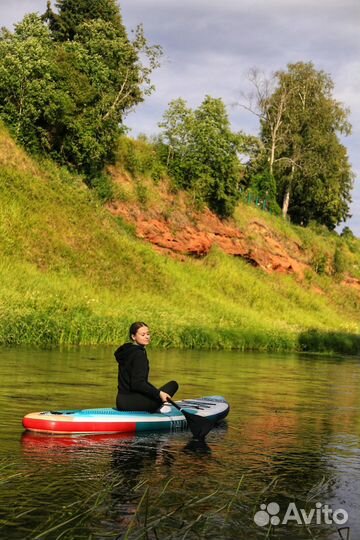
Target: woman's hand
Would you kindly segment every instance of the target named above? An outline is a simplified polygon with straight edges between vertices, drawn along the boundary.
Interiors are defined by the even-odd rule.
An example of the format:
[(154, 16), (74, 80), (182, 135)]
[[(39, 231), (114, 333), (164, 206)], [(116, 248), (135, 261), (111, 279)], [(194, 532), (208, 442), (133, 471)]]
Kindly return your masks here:
[(171, 399), (171, 396), (165, 392), (161, 391), (160, 392), (160, 398), (163, 403), (166, 403), (168, 400), (168, 398)]

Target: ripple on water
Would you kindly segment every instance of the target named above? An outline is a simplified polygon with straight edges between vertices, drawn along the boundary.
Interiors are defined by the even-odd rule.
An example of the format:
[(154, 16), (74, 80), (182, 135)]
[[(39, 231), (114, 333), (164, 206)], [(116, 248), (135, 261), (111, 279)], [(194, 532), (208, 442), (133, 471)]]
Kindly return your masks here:
[[(136, 523), (139, 535), (146, 519), (148, 524), (158, 522), (156, 534), (164, 538), (195, 537), (202, 534), (207, 538), (265, 538), (269, 530), (256, 525), (253, 518), (261, 503), (278, 502), (281, 517), (290, 501), (309, 507), (317, 500), (348, 511), (352, 538), (360, 537), (360, 526), (358, 514), (359, 488), (360, 427), (358, 420), (360, 366), (355, 360), (289, 355), (257, 355), (232, 352), (151, 351), (151, 371), (155, 385), (167, 380), (171, 372), (181, 384), (180, 397), (221, 394), (231, 403), (228, 421), (208, 435), (205, 446), (193, 442), (188, 432), (79, 437), (41, 436), (23, 432), (21, 422), (23, 415), (31, 411), (112, 406), (116, 388), (116, 365), (109, 347), (61, 351), (32, 351), (28, 349), (2, 350), (0, 367), (0, 442), (3, 459), (0, 463), (2, 488), (0, 495), (0, 514), (7, 517), (0, 523), (0, 536), (11, 540), (41, 538), (114, 538)], [(303, 527), (279, 526), (274, 533), (280, 539), (304, 540), (309, 537)], [(326, 540), (334, 539), (334, 526), (310, 526), (312, 536)]]

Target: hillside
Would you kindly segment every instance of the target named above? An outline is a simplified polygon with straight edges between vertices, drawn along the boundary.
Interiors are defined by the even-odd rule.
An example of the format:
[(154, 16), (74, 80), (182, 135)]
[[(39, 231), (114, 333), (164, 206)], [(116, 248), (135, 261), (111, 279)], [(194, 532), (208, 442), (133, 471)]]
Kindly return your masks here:
[(325, 231), (295, 227), (250, 205), (240, 203), (232, 221), (222, 223), (205, 209), (196, 208), (188, 196), (181, 192), (174, 193), (167, 180), (133, 179), (120, 165), (111, 169), (116, 199), (104, 208), (94, 192), (87, 189), (79, 178), (47, 161), (37, 162), (16, 145), (4, 128), (0, 127), (0, 247), (2, 255), (0, 265), (0, 344), (54, 344), (117, 343), (125, 338), (128, 324), (137, 319), (144, 320), (152, 327), (154, 344), (158, 346), (233, 348), (263, 350), (306, 350), (356, 353), (360, 351), (359, 331), (360, 321), (360, 240), (344, 239)]

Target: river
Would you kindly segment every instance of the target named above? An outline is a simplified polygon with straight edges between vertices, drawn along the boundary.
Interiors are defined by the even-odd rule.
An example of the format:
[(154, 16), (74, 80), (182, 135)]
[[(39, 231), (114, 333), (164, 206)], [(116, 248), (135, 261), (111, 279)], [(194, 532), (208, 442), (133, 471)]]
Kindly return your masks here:
[(174, 377), (180, 383), (179, 398), (222, 395), (229, 401), (231, 409), (227, 420), (209, 434), (205, 444), (194, 443), (188, 431), (126, 435), (65, 437), (24, 433), (21, 423), (22, 416), (31, 411), (113, 406), (116, 392), (116, 365), (111, 347), (81, 348), (59, 350), (39, 350), (28, 348), (0, 348), (0, 444), (1, 451), (0, 538), (27, 540), (89, 540), (133, 538), (161, 539), (280, 539), (303, 540), (310, 538), (359, 540), (360, 534), (360, 358), (226, 352), (209, 352), (149, 349), (152, 382), (158, 385)]

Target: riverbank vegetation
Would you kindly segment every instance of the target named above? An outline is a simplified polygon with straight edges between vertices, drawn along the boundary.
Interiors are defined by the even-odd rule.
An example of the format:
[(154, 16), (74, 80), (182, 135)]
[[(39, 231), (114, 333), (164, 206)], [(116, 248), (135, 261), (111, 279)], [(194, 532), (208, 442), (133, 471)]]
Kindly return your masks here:
[[(316, 350), (354, 353), (359, 351), (358, 339), (360, 295), (344, 285), (326, 270), (312, 269), (303, 281), (276, 273), (270, 275), (215, 248), (205, 258), (178, 260), (158, 253), (147, 243), (137, 238), (133, 228), (123, 221), (109, 214), (94, 191), (85, 186), (81, 179), (50, 161), (35, 161), (16, 145), (5, 129), (0, 130), (0, 198), (1, 202), (0, 247), (2, 254), (0, 265), (0, 343), (8, 345), (23, 343), (41, 345), (115, 343), (126, 337), (126, 330), (131, 320), (144, 319), (153, 327), (153, 345), (165, 347), (228, 348), (260, 350)], [(293, 226), (255, 207), (240, 203), (236, 211), (238, 221), (243, 227), (256, 216), (289, 235), (296, 236), (325, 258), (339, 245), (343, 249), (345, 265), (359, 265), (359, 240), (342, 238), (324, 230), (319, 234), (311, 230)], [(152, 183), (154, 193), (162, 189), (157, 180)]]
[[(54, 11), (49, 3), (44, 15), (29, 14), (11, 31), (2, 28), (0, 35), (0, 220), (0, 343), (10, 345), (24, 343), (41, 345), (115, 343), (125, 338), (127, 325), (135, 319), (144, 319), (153, 327), (155, 346), (196, 347), (265, 350), (311, 350), (359, 353), (360, 243), (347, 229), (341, 237), (332, 230), (348, 215), (353, 176), (346, 151), (337, 136), (351, 133), (346, 109), (333, 99), (331, 77), (300, 61), (275, 74), (272, 85), (253, 77), (258, 99), (254, 111), (260, 118), (259, 138), (233, 132), (223, 100), (206, 96), (201, 105), (192, 111), (182, 98), (171, 103), (159, 125), (162, 131), (152, 139), (127, 137), (123, 117), (153, 90), (149, 75), (159, 65), (161, 47), (149, 45), (140, 26), (130, 41), (116, 0), (94, 2), (59, 0)], [(254, 220), (266, 226), (280, 242), (292, 238), (308, 255), (305, 275), (270, 274), (247, 263), (245, 258), (229, 256), (216, 246), (201, 257), (172, 257), (157, 251), (138, 236), (133, 221), (109, 213), (104, 203), (135, 201), (146, 213), (152, 205), (161, 204), (165, 221), (175, 210), (163, 197), (165, 181), (174, 193), (183, 193), (182, 200), (199, 211), (207, 207), (221, 218), (230, 218), (240, 230), (247, 230)], [(114, 179), (114, 169), (127, 178), (127, 186)], [(264, 247), (265, 239), (254, 234), (253, 244)], [(282, 214), (301, 226), (295, 226), (278, 216)]]

